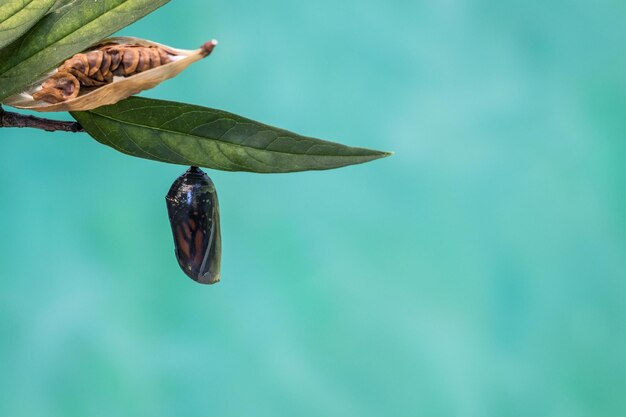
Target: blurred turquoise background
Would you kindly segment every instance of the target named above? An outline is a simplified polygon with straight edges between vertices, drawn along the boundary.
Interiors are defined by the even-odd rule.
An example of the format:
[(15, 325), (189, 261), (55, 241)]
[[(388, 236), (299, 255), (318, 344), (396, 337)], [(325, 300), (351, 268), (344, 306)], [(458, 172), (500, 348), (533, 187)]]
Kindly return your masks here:
[(213, 37), (221, 41), (213, 56), (145, 95), (219, 108), (311, 136), (396, 152), (392, 158), (334, 171), (281, 175), (209, 172), (218, 188), (222, 212), (223, 282), (210, 288), (195, 284), (178, 269), (163, 196), (184, 168), (127, 157), (82, 135), (4, 128), (0, 133), (0, 416), (297, 416), (354, 417), (407, 416), (626, 416), (626, 53), (625, 1), (323, 1), (174, 1), (121, 33), (190, 49)]

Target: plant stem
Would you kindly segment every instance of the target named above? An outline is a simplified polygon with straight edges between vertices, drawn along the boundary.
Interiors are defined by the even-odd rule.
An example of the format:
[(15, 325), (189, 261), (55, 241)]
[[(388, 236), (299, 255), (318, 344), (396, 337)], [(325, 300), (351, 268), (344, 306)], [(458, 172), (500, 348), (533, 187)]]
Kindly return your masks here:
[(84, 129), (76, 122), (60, 121), (47, 119), (29, 115), (24, 115), (17, 113), (5, 111), (0, 105), (0, 127), (36, 128), (50, 132), (56, 131), (75, 132), (73, 133), (84, 132)]

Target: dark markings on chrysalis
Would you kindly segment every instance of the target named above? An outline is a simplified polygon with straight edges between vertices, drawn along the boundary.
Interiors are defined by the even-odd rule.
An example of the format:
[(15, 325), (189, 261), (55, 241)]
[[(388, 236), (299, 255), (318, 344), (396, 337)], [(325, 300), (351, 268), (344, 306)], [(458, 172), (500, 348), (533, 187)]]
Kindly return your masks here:
[(167, 208), (175, 245), (175, 253), (180, 266), (188, 276), (199, 283), (208, 284), (214, 284), (220, 280), (221, 249), (221, 241), (219, 207), (215, 186), (206, 173), (196, 167), (191, 167), (188, 171), (174, 181), (166, 198)]

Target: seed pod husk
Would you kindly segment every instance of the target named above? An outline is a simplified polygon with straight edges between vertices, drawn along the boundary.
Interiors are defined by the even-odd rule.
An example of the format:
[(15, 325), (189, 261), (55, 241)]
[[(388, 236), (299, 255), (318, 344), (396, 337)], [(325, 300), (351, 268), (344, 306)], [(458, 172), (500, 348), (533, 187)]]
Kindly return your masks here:
[(215, 40), (209, 41), (196, 50), (188, 50), (178, 49), (142, 39), (129, 37), (113, 37), (105, 40), (83, 52), (72, 57), (23, 92), (7, 98), (2, 103), (10, 106), (42, 112), (65, 111), (82, 111), (91, 110), (101, 106), (113, 104), (130, 96), (154, 87), (163, 81), (177, 75), (191, 64), (209, 55), (217, 44)]
[(214, 284), (220, 280), (221, 253), (221, 239), (219, 205), (215, 186), (206, 173), (196, 167), (191, 167), (188, 171), (174, 181), (166, 197), (166, 203), (174, 240), (176, 258), (182, 270), (193, 280), (203, 284)]

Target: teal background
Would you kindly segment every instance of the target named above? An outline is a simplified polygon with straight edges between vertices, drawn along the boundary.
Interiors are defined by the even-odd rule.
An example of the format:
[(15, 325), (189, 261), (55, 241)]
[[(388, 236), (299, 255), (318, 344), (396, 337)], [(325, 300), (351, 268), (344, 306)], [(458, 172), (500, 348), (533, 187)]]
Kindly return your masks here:
[(626, 416), (626, 115), (626, 3), (622, 1), (328, 1), (188, 1), (176, 0), (122, 32), (189, 49), (213, 37), (221, 41), (213, 56), (145, 95), (215, 107), (312, 136), (396, 152), (392, 158), (334, 171), (280, 175), (210, 172), (220, 195), (223, 241), (223, 282), (210, 288), (197, 285), (178, 271), (163, 197), (173, 181), (186, 168), (126, 157), (82, 135), (2, 128), (0, 138), (0, 416), (72, 416), (360, 416)]

